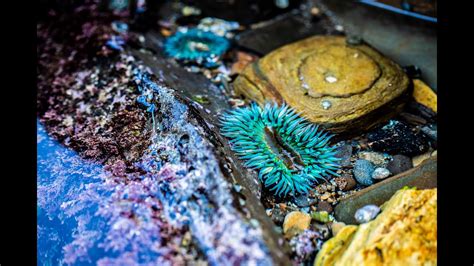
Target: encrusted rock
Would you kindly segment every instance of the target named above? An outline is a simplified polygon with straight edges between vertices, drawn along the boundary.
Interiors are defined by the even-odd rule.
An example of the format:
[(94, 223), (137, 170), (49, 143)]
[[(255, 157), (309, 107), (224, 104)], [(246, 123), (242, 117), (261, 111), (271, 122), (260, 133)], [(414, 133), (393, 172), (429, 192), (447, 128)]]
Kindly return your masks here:
[(326, 242), (316, 257), (314, 266), (336, 265), (437, 265), (437, 189), (421, 190), (403, 189), (398, 191), (389, 201), (382, 205), (382, 213), (374, 220), (359, 226), (351, 225), (343, 227), (336, 236)]
[(413, 95), (416, 101), (431, 109), (432, 111), (437, 112), (437, 94), (427, 85), (422, 81), (418, 79), (414, 79), (413, 82), (414, 86)]
[(391, 154), (401, 154), (409, 156), (419, 155), (429, 150), (431, 142), (428, 136), (420, 130), (411, 127), (404, 123), (392, 119), (388, 124), (371, 132), (367, 135), (369, 147), (376, 151), (385, 152)]
[(293, 212), (288, 213), (285, 218), (283, 224), (283, 232), (285, 236), (290, 237), (296, 234), (300, 233), (305, 230), (308, 229), (311, 222), (311, 217), (309, 214), (297, 211), (293, 211)]
[(408, 78), (399, 66), (366, 44), (350, 45), (346, 43), (345, 37), (337, 36), (314, 36), (279, 48), (257, 61), (246, 67), (239, 77), (234, 82), (235, 91), (261, 104), (270, 99), (280, 103), (285, 102), (300, 112), (311, 121), (325, 126), (335, 132), (342, 132), (357, 129), (367, 129), (392, 116), (401, 109), (406, 96), (409, 82)]
[(358, 183), (359, 183), (366, 186), (373, 184), (372, 175), (375, 169), (374, 165), (369, 161), (361, 159), (360, 159), (355, 162), (353, 173), (354, 171), (354, 176)]
[(340, 177), (337, 177), (334, 179), (336, 183), (338, 188), (343, 191), (348, 191), (354, 188), (356, 184), (356, 182), (354, 178), (349, 174), (345, 174)]

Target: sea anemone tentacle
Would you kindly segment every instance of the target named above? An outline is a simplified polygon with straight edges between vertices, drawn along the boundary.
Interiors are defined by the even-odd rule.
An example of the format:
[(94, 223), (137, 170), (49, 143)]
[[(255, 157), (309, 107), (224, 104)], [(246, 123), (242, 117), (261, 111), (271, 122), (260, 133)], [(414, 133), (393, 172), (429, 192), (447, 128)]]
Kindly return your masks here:
[(337, 176), (338, 164), (339, 159), (336, 155), (336, 147), (329, 145), (333, 135), (323, 131), (318, 126), (311, 123), (289, 106), (285, 104), (280, 106), (275, 103), (266, 103), (262, 108), (255, 102), (246, 107), (231, 110), (224, 114), (220, 120), (222, 125), (221, 133), (228, 138), (232, 149), (244, 162), (245, 166), (258, 171), (258, 177), (265, 187), (279, 196), (285, 196), (289, 193), (293, 195), (297, 193), (302, 194), (307, 193), (313, 184), (328, 180), (331, 176)]

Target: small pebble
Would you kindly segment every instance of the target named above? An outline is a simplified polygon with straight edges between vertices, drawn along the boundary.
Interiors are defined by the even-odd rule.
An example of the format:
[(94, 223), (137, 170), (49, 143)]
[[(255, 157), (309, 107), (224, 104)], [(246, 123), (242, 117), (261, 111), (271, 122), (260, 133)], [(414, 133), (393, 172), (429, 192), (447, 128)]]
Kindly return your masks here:
[(343, 191), (348, 191), (354, 188), (356, 184), (356, 183), (355, 179), (349, 174), (347, 173), (339, 177), (337, 177), (334, 179), (339, 189)]
[(392, 160), (388, 163), (386, 168), (394, 175), (404, 172), (412, 168), (413, 166), (411, 158), (408, 157), (404, 155), (395, 155)]
[(329, 203), (325, 201), (320, 201), (317, 206), (317, 210), (320, 211), (325, 211), (329, 213), (332, 213), (333, 209), (332, 205)]
[(290, 231), (294, 231), (290, 234), (301, 232), (309, 228), (311, 221), (311, 217), (309, 214), (297, 211), (293, 211), (293, 212), (288, 213), (285, 217), (283, 224), (283, 231), (285, 234)]
[(372, 174), (372, 178), (376, 180), (381, 180), (386, 178), (390, 176), (390, 174), (391, 174), (389, 170), (385, 168), (379, 167), (380, 168), (376, 168)]
[(380, 210), (380, 209), (378, 206), (374, 205), (367, 205), (357, 210), (354, 216), (354, 217), (359, 224), (366, 223), (372, 220), (379, 214)]
[(353, 171), (355, 179), (357, 180), (357, 182), (363, 185), (368, 186), (373, 184), (372, 173), (374, 172), (375, 168), (373, 164), (369, 161), (368, 160), (358, 159), (355, 163)]
[(317, 198), (309, 198), (308, 195), (300, 195), (294, 199), (294, 203), (299, 207), (308, 207), (317, 203), (318, 202)]

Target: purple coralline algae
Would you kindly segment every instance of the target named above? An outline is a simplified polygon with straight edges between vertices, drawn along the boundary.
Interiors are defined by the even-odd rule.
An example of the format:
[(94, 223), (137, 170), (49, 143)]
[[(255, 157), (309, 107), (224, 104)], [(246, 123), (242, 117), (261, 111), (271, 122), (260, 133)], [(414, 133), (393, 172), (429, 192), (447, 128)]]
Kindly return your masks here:
[(300, 234), (292, 238), (289, 243), (292, 249), (295, 254), (294, 263), (296, 265), (301, 265), (313, 258), (318, 250), (322, 247), (323, 243), (323, 236), (319, 232), (307, 229)]
[(162, 202), (166, 216), (172, 225), (178, 228), (188, 227), (193, 237), (211, 265), (226, 264), (238, 265), (242, 264), (265, 265), (271, 264), (267, 249), (262, 239), (261, 230), (243, 219), (233, 205), (233, 200), (231, 194), (231, 188), (219, 168), (218, 162), (213, 154), (210, 143), (202, 137), (203, 130), (189, 122), (193, 118), (189, 117), (187, 106), (177, 101), (168, 87), (150, 81), (148, 75), (139, 72), (136, 76), (142, 86), (141, 91), (152, 90), (160, 113), (161, 120), (154, 133), (148, 155), (144, 156), (141, 165), (143, 169), (157, 176), (159, 183), (159, 191), (158, 195)]

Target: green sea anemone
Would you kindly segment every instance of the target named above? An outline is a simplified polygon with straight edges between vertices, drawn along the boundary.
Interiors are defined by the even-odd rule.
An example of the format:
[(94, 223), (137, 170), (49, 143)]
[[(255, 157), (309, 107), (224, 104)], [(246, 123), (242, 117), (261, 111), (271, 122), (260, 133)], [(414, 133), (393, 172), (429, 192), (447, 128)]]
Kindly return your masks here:
[(207, 66), (215, 66), (219, 57), (227, 51), (230, 46), (229, 41), (225, 38), (212, 33), (195, 29), (186, 29), (188, 30), (178, 32), (167, 39), (164, 46), (164, 52), (169, 56), (181, 61), (193, 62)]
[(244, 166), (257, 170), (260, 181), (278, 196), (285, 196), (289, 193), (293, 194), (297, 193), (306, 194), (313, 184), (328, 178), (332, 175), (337, 175), (336, 171), (339, 167), (337, 163), (339, 159), (336, 156), (336, 147), (328, 145), (332, 135), (319, 129), (319, 126), (312, 124), (287, 105), (280, 105), (268, 103), (262, 108), (254, 103), (249, 106), (232, 110), (224, 115), (221, 120), (222, 126), (222, 134), (230, 139), (231, 146), (240, 158), (246, 161)]

